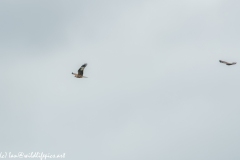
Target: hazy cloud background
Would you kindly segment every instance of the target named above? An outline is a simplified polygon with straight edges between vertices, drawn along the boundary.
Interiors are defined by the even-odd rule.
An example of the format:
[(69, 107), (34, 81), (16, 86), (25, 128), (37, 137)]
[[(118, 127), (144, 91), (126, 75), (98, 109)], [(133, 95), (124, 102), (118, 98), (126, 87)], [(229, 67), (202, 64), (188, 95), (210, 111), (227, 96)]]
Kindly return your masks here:
[[(42, 152), (54, 154), (66, 153), (66, 159), (99, 160), (143, 160), (147, 159), (156, 160), (213, 160), (239, 159), (240, 138), (239, 117), (240, 108), (239, 96), (240, 68), (239, 64), (230, 67), (219, 63), (219, 59), (240, 62), (239, 36), (240, 32), (239, 10), (240, 2), (235, 0), (160, 0), (133, 0), (73, 1), (54, 0), (50, 1), (12, 0), (1, 0), (0, 5), (0, 94), (1, 98), (0, 105), (1, 137), (0, 152)], [(77, 72), (78, 68), (85, 62), (89, 64), (85, 69), (85, 75), (89, 79), (75, 79), (70, 72)]]

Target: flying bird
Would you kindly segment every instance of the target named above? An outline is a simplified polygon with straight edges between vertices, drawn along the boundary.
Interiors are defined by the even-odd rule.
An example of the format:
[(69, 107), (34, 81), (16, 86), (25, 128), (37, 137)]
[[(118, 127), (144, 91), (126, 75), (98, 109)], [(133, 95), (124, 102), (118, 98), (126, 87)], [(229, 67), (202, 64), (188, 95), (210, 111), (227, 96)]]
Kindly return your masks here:
[(88, 78), (84, 76), (83, 75), (84, 68), (87, 66), (87, 63), (83, 64), (80, 68), (79, 67), (78, 74), (72, 72), (73, 76), (74, 74), (76, 78)]
[(227, 65), (234, 65), (238, 62), (234, 62), (230, 63), (225, 61), (219, 60), (220, 63), (223, 63)]

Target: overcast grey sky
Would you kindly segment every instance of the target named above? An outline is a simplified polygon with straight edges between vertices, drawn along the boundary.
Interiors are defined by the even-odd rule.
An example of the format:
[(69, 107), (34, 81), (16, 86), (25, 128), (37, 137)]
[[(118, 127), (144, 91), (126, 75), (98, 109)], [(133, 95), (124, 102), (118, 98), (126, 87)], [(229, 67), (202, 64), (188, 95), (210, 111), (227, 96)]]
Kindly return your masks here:
[[(240, 62), (240, 20), (240, 1), (232, 0), (125, 0), (118, 1), (112, 0), (93, 1), (61, 0), (43, 0), (39, 1), (25, 0), (0, 0), (0, 93), (1, 99), (0, 123), (1, 131), (0, 152), (42, 152), (54, 154), (66, 153), (66, 159), (91, 160), (222, 160), (230, 159), (235, 160), (240, 159), (239, 149), (240, 145), (240, 102), (239, 97), (240, 65), (228, 66), (218, 63), (218, 59)], [(87, 79), (75, 79), (70, 72), (76, 72), (83, 63), (88, 63), (84, 73)]]

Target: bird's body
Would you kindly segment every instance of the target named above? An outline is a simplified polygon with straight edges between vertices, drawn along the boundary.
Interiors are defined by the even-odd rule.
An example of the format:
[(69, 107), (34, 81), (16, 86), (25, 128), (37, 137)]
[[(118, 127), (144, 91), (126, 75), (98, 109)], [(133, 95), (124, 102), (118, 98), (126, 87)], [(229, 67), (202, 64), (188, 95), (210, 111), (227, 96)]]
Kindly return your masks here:
[(86, 63), (84, 64), (79, 68), (78, 73), (78, 74), (72, 72), (73, 75), (77, 78), (88, 78), (84, 76), (83, 75), (84, 68), (87, 66), (87, 63)]
[(238, 62), (234, 62), (230, 63), (225, 61), (219, 60), (220, 63), (223, 63), (227, 65), (234, 65)]

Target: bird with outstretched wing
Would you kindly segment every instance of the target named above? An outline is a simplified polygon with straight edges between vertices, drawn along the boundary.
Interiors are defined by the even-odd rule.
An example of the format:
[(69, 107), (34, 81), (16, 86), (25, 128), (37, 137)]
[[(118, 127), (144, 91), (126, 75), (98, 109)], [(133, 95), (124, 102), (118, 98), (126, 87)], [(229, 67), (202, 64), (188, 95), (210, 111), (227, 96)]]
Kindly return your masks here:
[(87, 66), (87, 63), (83, 64), (80, 68), (79, 67), (78, 74), (72, 72), (73, 76), (74, 74), (76, 78), (88, 78), (84, 76), (83, 75), (84, 68)]
[(238, 62), (234, 62), (230, 63), (225, 61), (219, 60), (220, 63), (223, 63), (227, 65), (234, 65)]

